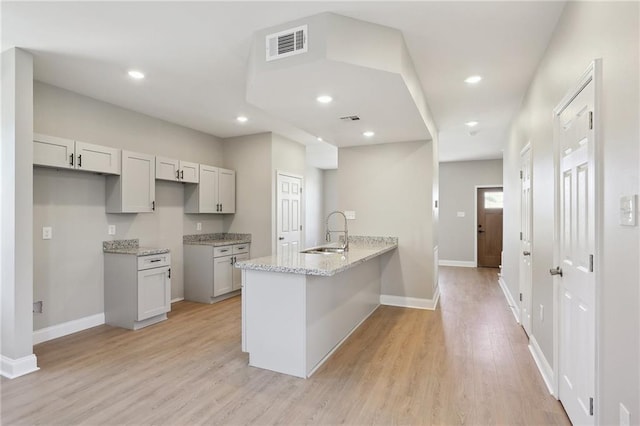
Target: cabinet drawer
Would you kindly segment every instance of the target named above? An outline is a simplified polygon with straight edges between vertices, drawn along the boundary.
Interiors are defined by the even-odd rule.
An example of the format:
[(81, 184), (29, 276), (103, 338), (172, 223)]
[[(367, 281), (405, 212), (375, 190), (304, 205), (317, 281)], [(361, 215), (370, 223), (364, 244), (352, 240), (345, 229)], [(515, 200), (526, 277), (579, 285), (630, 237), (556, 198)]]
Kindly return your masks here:
[(233, 253), (233, 246), (229, 245), (226, 246), (214, 247), (214, 255), (213, 253), (214, 258), (219, 257), (232, 255)]
[(166, 266), (170, 266), (170, 253), (164, 253), (166, 254), (161, 254), (142, 256), (138, 257), (138, 270), (143, 270), (160, 267)]
[(248, 253), (249, 249), (249, 245), (248, 243), (246, 244), (239, 244), (233, 245), (233, 254), (237, 254)]

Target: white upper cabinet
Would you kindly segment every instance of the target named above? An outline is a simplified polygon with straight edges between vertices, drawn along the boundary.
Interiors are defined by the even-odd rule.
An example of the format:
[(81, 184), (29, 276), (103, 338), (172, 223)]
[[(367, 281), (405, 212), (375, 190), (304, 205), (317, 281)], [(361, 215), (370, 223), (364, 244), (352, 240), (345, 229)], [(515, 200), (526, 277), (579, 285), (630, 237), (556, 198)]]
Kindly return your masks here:
[(120, 177), (108, 176), (107, 178), (106, 209), (107, 213), (134, 213), (151, 212), (155, 210), (155, 156), (146, 154), (122, 150), (122, 171)]
[(235, 213), (235, 170), (219, 169), (219, 177), (218, 200), (219, 205), (218, 209), (220, 213)]
[(156, 156), (155, 163), (156, 168), (156, 172), (155, 179), (175, 181), (179, 181), (179, 160), (163, 157)]
[(156, 156), (156, 174), (155, 179), (175, 181), (186, 183), (199, 183), (199, 164), (170, 158)]
[(78, 141), (52, 136), (34, 133), (34, 165), (70, 169), (109, 174), (120, 174), (120, 166), (119, 149)]
[(235, 213), (235, 171), (199, 164), (199, 181), (198, 185), (189, 185), (185, 187), (185, 213)]
[(199, 164), (180, 160), (179, 162), (180, 174), (180, 181), (184, 183), (199, 183)]

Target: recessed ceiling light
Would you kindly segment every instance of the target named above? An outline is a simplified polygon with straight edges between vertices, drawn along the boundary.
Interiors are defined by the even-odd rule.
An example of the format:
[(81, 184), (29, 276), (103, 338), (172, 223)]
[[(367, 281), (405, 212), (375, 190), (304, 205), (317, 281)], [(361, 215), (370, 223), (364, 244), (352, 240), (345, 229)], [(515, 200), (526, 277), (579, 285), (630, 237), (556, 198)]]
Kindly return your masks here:
[(139, 79), (143, 79), (145, 76), (142, 72), (135, 70), (132, 70), (128, 71), (128, 74), (131, 78), (139, 80)]
[(241, 123), (247, 122), (248, 120), (249, 119), (245, 116), (240, 116), (236, 117), (236, 120)]
[(363, 136), (367, 137), (371, 137), (375, 135), (376, 134), (372, 131), (365, 131), (364, 133), (363, 131)]
[(474, 127), (478, 125), (480, 123), (476, 121), (468, 121), (470, 122), (466, 122), (465, 125), (467, 125), (469, 127)]
[(322, 142), (323, 140), (323, 138), (321, 137), (317, 137), (317, 141)]
[(472, 75), (474, 76), (470, 76), (464, 80), (466, 83), (471, 84), (475, 84), (481, 81), (482, 79), (482, 77), (478, 75)]
[(327, 95), (321, 95), (316, 98), (318, 102), (328, 104), (326, 103), (330, 103), (333, 99), (331, 96)]

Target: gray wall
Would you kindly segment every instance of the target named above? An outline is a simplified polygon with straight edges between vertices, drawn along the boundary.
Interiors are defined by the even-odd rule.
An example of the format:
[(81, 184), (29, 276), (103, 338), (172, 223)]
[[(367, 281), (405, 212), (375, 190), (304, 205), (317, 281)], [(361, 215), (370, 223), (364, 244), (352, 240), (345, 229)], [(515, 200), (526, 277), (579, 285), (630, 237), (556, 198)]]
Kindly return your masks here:
[(320, 245), (324, 243), (324, 220), (325, 216), (324, 207), (324, 171), (308, 165), (305, 172), (305, 186), (304, 190), (305, 212), (305, 246), (310, 247)]
[(226, 167), (236, 170), (236, 214), (227, 216), (225, 220), (225, 227), (229, 232), (252, 233), (251, 257), (258, 257), (265, 256), (271, 253), (272, 240), (271, 231), (271, 133), (262, 133), (260, 134), (224, 139), (224, 154)]
[[(139, 238), (141, 245), (168, 247), (172, 255), (172, 298), (183, 297), (182, 238), (184, 234), (196, 233), (196, 222), (202, 223), (202, 232), (223, 232), (224, 226), (223, 217), (214, 215), (184, 215), (183, 184), (175, 182), (156, 181), (156, 212), (152, 214), (106, 214), (104, 206), (105, 198), (105, 180), (103, 176), (83, 172), (61, 171), (36, 167), (33, 172), (34, 184), (33, 204), (34, 246), (34, 300), (44, 301), (44, 314), (34, 315), (34, 330), (103, 312), (103, 266), (102, 241), (112, 239)], [(222, 142), (215, 137), (121, 108), (40, 82), (34, 82), (34, 128), (37, 132), (120, 148), (223, 167)], [(41, 240), (42, 226), (52, 226), (53, 240)], [(113, 237), (107, 235), (107, 224), (116, 224), (117, 234)]]
[(600, 424), (619, 424), (618, 403), (622, 403), (631, 411), (631, 423), (637, 423), (640, 415), (640, 297), (638, 261), (640, 257), (640, 231), (638, 227), (623, 227), (618, 224), (620, 195), (639, 193), (640, 116), (639, 27), (640, 4), (636, 2), (568, 2), (554, 34), (513, 123), (504, 157), (504, 179), (505, 199), (510, 200), (505, 207), (505, 251), (503, 277), (513, 297), (519, 293), (518, 270), (519, 192), (519, 153), (527, 142), (531, 142), (533, 157), (533, 313), (542, 305), (546, 307), (544, 321), (537, 315), (533, 316), (533, 336), (539, 344), (547, 361), (553, 366), (553, 282), (547, 270), (554, 265), (553, 236), (553, 132), (551, 116), (553, 109), (568, 91), (573, 89), (591, 61), (602, 57), (603, 71), (600, 117), (595, 118), (600, 125), (603, 192), (602, 208), (603, 216), (601, 262), (597, 266), (603, 279), (597, 287), (600, 310), (600, 323), (596, 338), (600, 349), (596, 357), (599, 368), (597, 380), (599, 386), (596, 410)]
[(395, 236), (399, 238), (399, 247), (384, 267), (383, 273), (382, 294), (387, 295), (431, 299), (434, 293), (434, 262), (433, 258), (434, 240), (433, 212), (432, 208), (434, 171), (433, 146), (432, 142), (406, 142), (339, 149), (339, 167), (334, 185), (324, 187), (326, 191), (337, 190), (337, 208), (341, 210), (354, 210), (357, 218), (348, 222), (350, 235)]
[[(476, 230), (475, 225), (475, 186), (480, 185), (502, 185), (502, 160), (484, 160), (482, 161), (469, 161), (440, 163), (440, 229), (439, 255), (440, 260), (474, 262), (475, 258), (474, 251)], [(465, 212), (465, 217), (458, 217), (457, 212)]]

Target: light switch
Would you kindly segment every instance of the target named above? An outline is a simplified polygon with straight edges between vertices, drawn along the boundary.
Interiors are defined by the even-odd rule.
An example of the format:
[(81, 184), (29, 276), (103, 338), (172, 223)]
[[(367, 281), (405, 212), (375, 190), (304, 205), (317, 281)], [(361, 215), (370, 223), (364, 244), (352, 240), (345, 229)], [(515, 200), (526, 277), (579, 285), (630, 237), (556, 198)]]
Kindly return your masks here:
[(43, 227), (42, 230), (42, 239), (44, 240), (48, 240), (52, 239), (52, 227)]
[(637, 207), (636, 195), (627, 195), (620, 197), (620, 216), (619, 221), (620, 225), (625, 226), (635, 226), (636, 224)]
[(198, 222), (196, 225), (196, 229), (197, 231), (201, 231), (202, 229), (202, 223)]
[(356, 212), (354, 211), (346, 211), (344, 212), (347, 219), (351, 220), (355, 220), (356, 218)]
[(457, 213), (457, 217), (465, 217), (465, 215), (466, 215), (464, 211), (460, 211), (458, 212)]
[(114, 225), (108, 225), (108, 235), (116, 235), (116, 226)]

